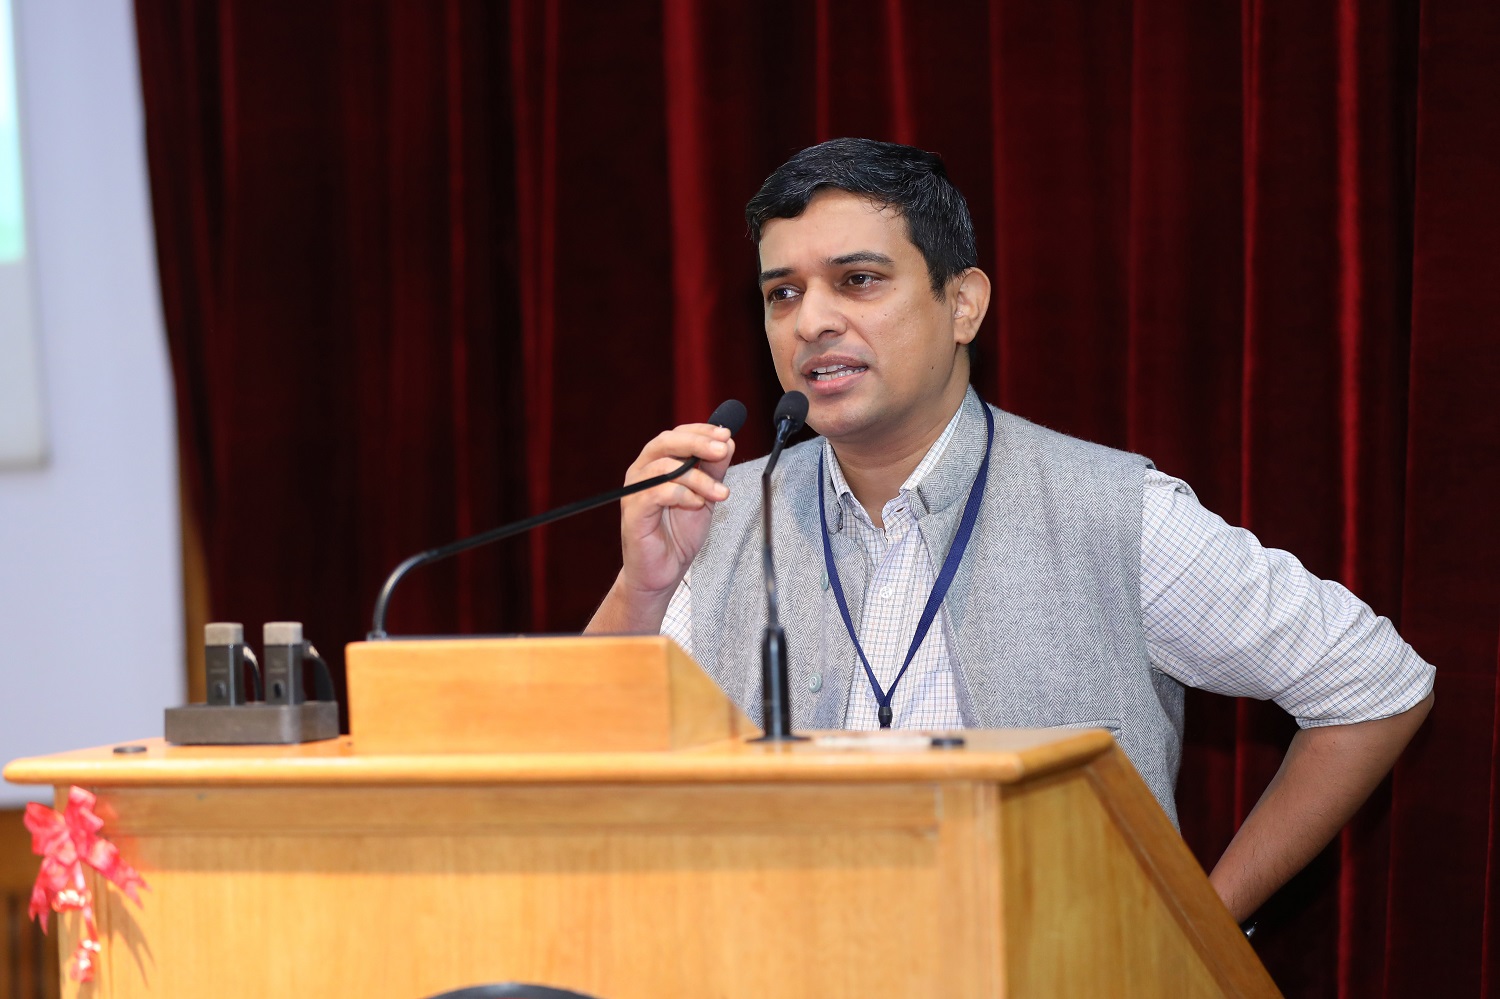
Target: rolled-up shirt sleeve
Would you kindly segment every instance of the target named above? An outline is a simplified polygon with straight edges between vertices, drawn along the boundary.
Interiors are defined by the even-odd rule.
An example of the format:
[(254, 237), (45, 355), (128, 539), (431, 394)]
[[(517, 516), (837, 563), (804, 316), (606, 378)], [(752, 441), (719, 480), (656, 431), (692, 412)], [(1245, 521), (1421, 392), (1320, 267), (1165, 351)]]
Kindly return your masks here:
[(1435, 672), (1397, 633), (1392, 624), (1340, 584), (1314, 576), (1289, 552), (1263, 547), (1251, 532), (1231, 526), (1201, 505), (1186, 483), (1154, 470), (1147, 470), (1144, 490), (1141, 563), (1141, 597), (1146, 648), (1155, 667), (1186, 685), (1226, 695), (1274, 700), (1304, 728), (1358, 722), (1396, 715), (1416, 705), (1431, 691)]

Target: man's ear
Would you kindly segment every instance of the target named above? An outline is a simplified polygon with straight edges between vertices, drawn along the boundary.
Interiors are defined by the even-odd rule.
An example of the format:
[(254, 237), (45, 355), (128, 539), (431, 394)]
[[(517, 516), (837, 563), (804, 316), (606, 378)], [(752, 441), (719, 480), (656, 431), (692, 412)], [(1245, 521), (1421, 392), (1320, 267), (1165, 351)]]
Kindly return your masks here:
[(955, 343), (968, 344), (975, 338), (981, 323), (987, 312), (991, 294), (991, 282), (987, 275), (977, 267), (970, 267), (953, 279), (953, 291), (949, 295), (953, 308)]

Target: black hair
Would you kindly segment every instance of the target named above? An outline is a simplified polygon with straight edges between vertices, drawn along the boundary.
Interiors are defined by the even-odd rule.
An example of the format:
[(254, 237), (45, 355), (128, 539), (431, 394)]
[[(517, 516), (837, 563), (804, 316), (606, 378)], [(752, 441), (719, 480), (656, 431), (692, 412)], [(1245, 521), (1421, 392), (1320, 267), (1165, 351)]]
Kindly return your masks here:
[(765, 224), (774, 219), (799, 217), (819, 190), (830, 188), (865, 196), (880, 207), (892, 209), (905, 219), (910, 239), (927, 263), (933, 293), (940, 299), (950, 279), (977, 264), (977, 248), (972, 220), (964, 197), (948, 178), (941, 156), (914, 147), (860, 138), (836, 138), (802, 150), (771, 174), (745, 208), (751, 238), (759, 244)]

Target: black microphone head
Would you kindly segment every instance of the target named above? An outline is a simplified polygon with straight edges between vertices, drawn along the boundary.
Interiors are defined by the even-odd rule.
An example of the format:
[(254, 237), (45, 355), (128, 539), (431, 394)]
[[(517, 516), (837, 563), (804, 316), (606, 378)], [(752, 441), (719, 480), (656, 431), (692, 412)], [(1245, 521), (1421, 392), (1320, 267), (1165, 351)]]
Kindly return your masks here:
[(744, 424), (747, 417), (746, 407), (736, 399), (729, 399), (720, 404), (708, 418), (708, 423), (728, 429), (732, 436), (737, 434)]
[(800, 430), (804, 423), (809, 409), (809, 400), (802, 392), (794, 390), (784, 394), (777, 406), (773, 416), (773, 425), (779, 433), (784, 421), (791, 421), (784, 434), (788, 437)]

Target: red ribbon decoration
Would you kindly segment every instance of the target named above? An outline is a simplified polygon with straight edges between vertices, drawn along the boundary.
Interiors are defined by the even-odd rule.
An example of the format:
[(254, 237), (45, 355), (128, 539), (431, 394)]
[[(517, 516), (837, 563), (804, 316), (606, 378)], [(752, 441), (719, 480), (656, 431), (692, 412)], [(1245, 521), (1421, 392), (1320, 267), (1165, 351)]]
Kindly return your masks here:
[(36, 803), (28, 803), (24, 819), (25, 825), (32, 835), (32, 850), (43, 858), (29, 905), (29, 915), (46, 932), (50, 912), (81, 911), (85, 930), (70, 964), (70, 975), (76, 982), (92, 981), (101, 947), (92, 906), (93, 896), (84, 879), (83, 864), (87, 864), (119, 888), (139, 906), (141, 902), (137, 889), (148, 887), (137, 871), (123, 861), (116, 846), (98, 835), (104, 823), (94, 812), (95, 795), (77, 786), (70, 787), (66, 809), (61, 813)]

